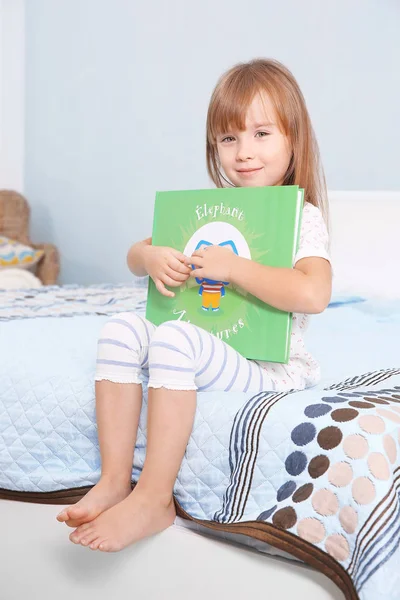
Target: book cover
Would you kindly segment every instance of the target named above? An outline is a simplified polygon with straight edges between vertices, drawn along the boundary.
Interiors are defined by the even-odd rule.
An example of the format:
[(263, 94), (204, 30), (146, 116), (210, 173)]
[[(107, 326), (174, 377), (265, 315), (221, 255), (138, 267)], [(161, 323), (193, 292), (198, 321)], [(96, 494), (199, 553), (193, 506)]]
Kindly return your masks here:
[[(155, 202), (152, 241), (152, 245), (173, 247), (190, 257), (196, 249), (209, 245), (225, 246), (238, 255), (265, 265), (292, 268), (299, 237), (303, 203), (303, 190), (296, 186), (270, 186), (272, 187), (232, 188), (157, 192)], [(175, 298), (166, 297), (159, 293), (151, 279), (149, 283), (146, 318), (156, 325), (171, 320), (183, 320), (202, 327), (230, 345), (246, 358), (272, 362), (288, 363), (291, 334), (292, 314), (273, 308), (250, 294), (226, 281), (215, 281), (190, 277), (181, 287), (168, 288), (175, 292)]]

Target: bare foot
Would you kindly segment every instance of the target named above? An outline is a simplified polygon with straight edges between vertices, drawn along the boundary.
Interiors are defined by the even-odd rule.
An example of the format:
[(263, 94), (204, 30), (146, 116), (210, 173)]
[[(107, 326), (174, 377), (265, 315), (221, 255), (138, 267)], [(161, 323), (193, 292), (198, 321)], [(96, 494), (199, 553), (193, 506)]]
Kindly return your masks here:
[(62, 510), (56, 517), (59, 522), (64, 522), (71, 527), (77, 527), (82, 524), (91, 521), (103, 512), (125, 499), (132, 492), (130, 483), (113, 481), (102, 477), (97, 484), (78, 502)]
[(139, 540), (162, 531), (173, 524), (176, 514), (172, 497), (164, 502), (153, 498), (139, 489), (135, 489), (129, 496), (118, 504), (107, 510), (92, 521), (79, 526), (69, 537), (72, 542), (85, 546), (89, 546), (92, 550), (99, 550), (107, 552), (116, 552)]

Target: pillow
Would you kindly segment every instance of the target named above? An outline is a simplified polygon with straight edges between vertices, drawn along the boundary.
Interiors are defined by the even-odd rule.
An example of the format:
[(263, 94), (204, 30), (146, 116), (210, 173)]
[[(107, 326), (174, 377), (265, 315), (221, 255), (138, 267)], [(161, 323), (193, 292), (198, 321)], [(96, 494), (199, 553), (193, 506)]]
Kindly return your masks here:
[(0, 290), (9, 289), (30, 289), (42, 287), (42, 283), (38, 278), (31, 273), (27, 271), (20, 268), (11, 268), (7, 269), (0, 269)]
[(34, 249), (19, 242), (3, 236), (0, 236), (0, 269), (12, 267), (23, 268), (28, 268), (34, 265), (42, 258), (44, 251)]
[(331, 252), (333, 272), (333, 298), (345, 295), (392, 299), (400, 299), (400, 238), (399, 234), (400, 212), (400, 192), (382, 191), (333, 191), (329, 192), (331, 223)]

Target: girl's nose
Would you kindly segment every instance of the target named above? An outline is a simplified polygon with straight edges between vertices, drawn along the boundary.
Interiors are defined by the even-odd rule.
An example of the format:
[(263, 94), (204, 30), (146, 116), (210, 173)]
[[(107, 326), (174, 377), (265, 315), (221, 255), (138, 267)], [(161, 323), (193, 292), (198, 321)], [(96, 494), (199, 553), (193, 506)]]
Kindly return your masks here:
[(238, 144), (237, 153), (237, 160), (239, 161), (243, 161), (250, 160), (254, 158), (254, 152), (250, 144)]

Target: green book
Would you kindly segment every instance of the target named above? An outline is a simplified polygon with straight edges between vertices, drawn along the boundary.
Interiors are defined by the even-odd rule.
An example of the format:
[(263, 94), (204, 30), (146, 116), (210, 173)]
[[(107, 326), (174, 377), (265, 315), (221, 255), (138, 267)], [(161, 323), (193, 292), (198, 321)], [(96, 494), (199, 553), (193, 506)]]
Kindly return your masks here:
[[(227, 246), (238, 255), (268, 266), (292, 268), (298, 246), (303, 204), (303, 190), (296, 186), (270, 186), (272, 187), (232, 188), (156, 192), (152, 240), (153, 245), (171, 247), (190, 257), (196, 249), (209, 245)], [(289, 358), (292, 320), (292, 314), (273, 308), (242, 289), (233, 287), (230, 282), (213, 281), (191, 277), (180, 287), (168, 288), (175, 292), (174, 299), (160, 294), (150, 278), (146, 313), (146, 318), (156, 325), (171, 320), (181, 320), (193, 323), (210, 332), (230, 345), (246, 358), (272, 362), (287, 363)]]

